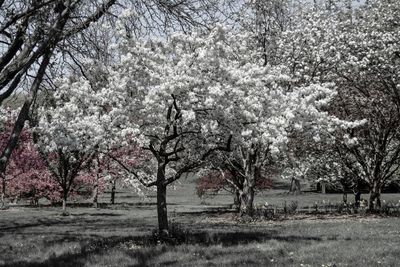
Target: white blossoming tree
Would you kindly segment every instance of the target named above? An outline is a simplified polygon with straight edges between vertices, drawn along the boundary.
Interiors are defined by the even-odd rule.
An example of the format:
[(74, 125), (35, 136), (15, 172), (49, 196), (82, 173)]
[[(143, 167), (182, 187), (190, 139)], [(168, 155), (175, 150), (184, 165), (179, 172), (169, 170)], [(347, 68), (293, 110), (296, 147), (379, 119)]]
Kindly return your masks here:
[(70, 193), (74, 188), (75, 182), (77, 177), (84, 172), (89, 172), (89, 167), (96, 156), (99, 149), (106, 146), (107, 134), (104, 127), (107, 123), (101, 115), (101, 107), (94, 105), (97, 100), (88, 81), (81, 79), (77, 81), (70, 79), (64, 79), (57, 82), (59, 86), (56, 92), (49, 97), (46, 105), (38, 110), (34, 130), (34, 140), (43, 158), (53, 177), (60, 186), (62, 190), (63, 211), (65, 212), (68, 197)]
[[(243, 184), (239, 186), (231, 181), (240, 194), (242, 214), (252, 214), (256, 180), (261, 179), (272, 159), (284, 151), (293, 131), (303, 131), (307, 130), (316, 136), (322, 129), (332, 131), (343, 122), (320, 110), (336, 93), (327, 87), (316, 84), (300, 87), (292, 87), (293, 82), (284, 74), (285, 70), (278, 67), (263, 66), (261, 58), (256, 50), (250, 49), (252, 40), (247, 33), (236, 34), (225, 31), (222, 27), (217, 27), (208, 34), (175, 35), (171, 40), (164, 42), (141, 42), (127, 39), (119, 48), (125, 51), (120, 63), (113, 68), (102, 98), (107, 101), (112, 113), (125, 119), (121, 124), (121, 131), (131, 136), (130, 140), (140, 144), (147, 154), (148, 161), (135, 171), (124, 165), (137, 179), (147, 186), (157, 186), (157, 198), (160, 232), (168, 229), (166, 205), (166, 189), (168, 185), (181, 177), (184, 173), (193, 172), (206, 165), (224, 171), (229, 170), (233, 175), (242, 177)], [(221, 160), (206, 160), (218, 154)]]
[(337, 0), (332, 9), (310, 12), (292, 29), (283, 34), (280, 53), (282, 62), (287, 62), (292, 71), (290, 75), (301, 83), (330, 82), (337, 88), (338, 93), (329, 109), (340, 118), (350, 120), (366, 120), (365, 126), (354, 129), (343, 129), (335, 147), (337, 162), (356, 179), (364, 181), (370, 185), (370, 210), (380, 206), (380, 194), (382, 187), (394, 177), (400, 166), (399, 111), (399, 59), (400, 43), (399, 26), (397, 22), (400, 12), (399, 6), (396, 1), (371, 1), (355, 10), (348, 9), (344, 1)]
[[(56, 94), (56, 108), (42, 115), (38, 129), (43, 131), (41, 140), (49, 151), (78, 151), (90, 156), (95, 150), (105, 154), (117, 161), (132, 177), (131, 181), (138, 182), (148, 187), (153, 186), (157, 187), (157, 208), (160, 233), (168, 234), (168, 225), (166, 191), (168, 186), (186, 174), (194, 172), (207, 165), (217, 169), (230, 170), (232, 174), (241, 176), (244, 182), (240, 188), (236, 185), (240, 194), (242, 214), (252, 215), (255, 181), (261, 179), (272, 159), (283, 152), (293, 132), (308, 129), (314, 134), (318, 134), (323, 124), (328, 130), (343, 122), (319, 110), (334, 96), (334, 92), (327, 87), (316, 84), (305, 86), (294, 86), (283, 68), (264, 66), (256, 50), (250, 49), (252, 40), (247, 33), (236, 34), (228, 32), (221, 27), (217, 27), (209, 33), (177, 34), (166, 41), (146, 41), (124, 39), (115, 47), (121, 51), (121, 61), (111, 66), (105, 71), (106, 81), (93, 90), (88, 81), (82, 79), (68, 84), (69, 94)], [(108, 152), (114, 149), (140, 146), (142, 161), (133, 168), (123, 160), (130, 154), (116, 156)], [(77, 155), (71, 159), (80, 163)], [(51, 132), (46, 140), (46, 131)], [(221, 157), (219, 162), (213, 157)]]
[(190, 35), (175, 35), (171, 40), (162, 42), (143, 42), (136, 40), (126, 40), (118, 45), (122, 55), (120, 63), (113, 65), (109, 72), (107, 85), (96, 93), (97, 105), (107, 107), (107, 115), (118, 123), (109, 128), (113, 134), (111, 147), (141, 146), (141, 157), (146, 159), (133, 168), (124, 162), (124, 156), (117, 157), (109, 153), (106, 154), (119, 163), (132, 177), (131, 181), (138, 182), (148, 187), (155, 186), (157, 190), (157, 209), (160, 234), (168, 234), (168, 225), (166, 191), (168, 186), (186, 174), (196, 171), (205, 164), (205, 160), (216, 150), (228, 150), (231, 138), (229, 133), (218, 132), (218, 124), (215, 119), (224, 111), (216, 105), (210, 92), (218, 91), (226, 78), (225, 70), (220, 68), (224, 44), (220, 40), (219, 29), (209, 35), (196, 34)]

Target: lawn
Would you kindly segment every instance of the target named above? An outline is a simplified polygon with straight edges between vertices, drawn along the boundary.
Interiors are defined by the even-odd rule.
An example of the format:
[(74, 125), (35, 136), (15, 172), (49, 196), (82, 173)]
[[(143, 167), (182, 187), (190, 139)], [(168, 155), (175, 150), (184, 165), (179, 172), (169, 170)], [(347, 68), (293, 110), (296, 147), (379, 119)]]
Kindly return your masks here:
[[(184, 235), (184, 242), (176, 245), (157, 244), (151, 241), (151, 234), (156, 226), (156, 210), (154, 204), (154, 194), (150, 193), (148, 198), (144, 199), (128, 192), (123, 192), (117, 195), (118, 204), (114, 205), (104, 205), (98, 210), (82, 204), (69, 207), (70, 216), (61, 216), (60, 207), (37, 207), (15, 206), (0, 212), (0, 266), (193, 266), (388, 266), (397, 266), (400, 259), (400, 218), (394, 217), (347, 215), (332, 216), (327, 214), (318, 216), (302, 214), (290, 216), (286, 219), (271, 221), (262, 220), (244, 223), (237, 219), (234, 213), (220, 208), (228, 207), (232, 200), (231, 196), (224, 194), (218, 195), (211, 199), (199, 199), (194, 194), (193, 184), (185, 181), (169, 192), (169, 215), (173, 228)], [(278, 205), (285, 201), (298, 201), (300, 206), (310, 205), (316, 201), (340, 201), (341, 195), (321, 195), (310, 193), (295, 196), (286, 194), (281, 191), (273, 190), (257, 196), (257, 204), (267, 202)], [(398, 201), (400, 195), (384, 195), (384, 199)], [(106, 194), (102, 200), (106, 201), (108, 197)]]

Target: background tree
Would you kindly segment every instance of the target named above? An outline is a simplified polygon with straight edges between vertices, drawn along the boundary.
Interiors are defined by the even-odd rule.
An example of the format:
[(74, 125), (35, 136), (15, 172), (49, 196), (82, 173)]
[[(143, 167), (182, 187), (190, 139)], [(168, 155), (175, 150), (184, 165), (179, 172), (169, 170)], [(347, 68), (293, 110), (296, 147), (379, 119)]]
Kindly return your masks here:
[[(1, 186), (3, 203), (4, 203), (4, 196), (10, 199), (14, 198), (14, 202), (18, 199), (30, 199), (32, 204), (38, 204), (39, 199), (44, 198), (54, 203), (62, 201), (62, 189), (50, 172), (33, 141), (32, 134), (29, 128), (22, 131), (19, 142), (12, 154), (4, 176), (3, 177)], [(87, 190), (91, 188), (94, 181), (91, 175), (85, 175), (80, 176), (73, 181), (71, 196), (87, 196)], [(3, 124), (2, 134), (0, 135), (1, 145), (5, 145), (12, 130), (13, 122), (13, 118), (17, 115), (18, 111), (9, 109), (4, 111), (6, 120)]]
[[(30, 197), (33, 203), (37, 203), (38, 199), (42, 198), (46, 198), (53, 201), (59, 198), (59, 188), (53, 181), (50, 176), (51, 176), (39, 154), (34, 146), (30, 132), (25, 129), (21, 134), (20, 142), (12, 153), (9, 164), (2, 178), (1, 188), (2, 196), (2, 204), (5, 205), (5, 197), (17, 199)], [(6, 145), (12, 130), (14, 119), (18, 112), (10, 109), (2, 109), (2, 129), (0, 137), (0, 147), (2, 148)]]
[(287, 45), (282, 45), (282, 55), (288, 59), (292, 68), (292, 75), (300, 82), (332, 82), (338, 90), (338, 94), (330, 109), (340, 118), (345, 118), (349, 120), (366, 120), (365, 127), (349, 130), (344, 130), (336, 145), (337, 152), (341, 160), (341, 164), (347, 173), (351, 173), (356, 180), (365, 181), (370, 185), (370, 209), (374, 210), (374, 202), (379, 208), (381, 188), (393, 177), (399, 167), (399, 116), (399, 100), (397, 52), (399, 48), (397, 24), (394, 22), (399, 15), (398, 5), (391, 1), (370, 1), (368, 5), (362, 6), (350, 13), (346, 8), (336, 5), (337, 9), (325, 10), (318, 10), (309, 14), (296, 28), (285, 33)]
[(101, 108), (93, 105), (97, 99), (94, 97), (92, 89), (88, 81), (83, 82), (64, 79), (60, 79), (58, 89), (52, 97), (48, 99), (48, 105), (39, 108), (36, 117), (34, 132), (35, 142), (47, 166), (51, 172), (53, 177), (62, 189), (63, 211), (65, 211), (67, 199), (70, 192), (74, 189), (75, 181), (79, 175), (89, 171), (89, 167), (92, 163), (98, 153), (99, 148), (106, 146), (104, 142), (108, 139), (105, 123), (101, 124), (99, 118), (104, 119), (109, 119), (101, 117), (102, 113)]
[[(200, 177), (196, 181), (196, 192), (199, 197), (203, 197), (212, 196), (219, 193), (223, 190), (233, 195), (233, 207), (238, 210), (241, 206), (240, 201), (240, 191), (236, 188), (243, 188), (243, 183), (244, 181), (241, 176), (237, 174), (233, 175), (228, 171), (222, 174), (220, 170), (213, 170), (215, 171), (210, 171)], [(265, 177), (258, 177), (255, 183), (255, 191), (258, 192), (267, 190), (272, 188), (272, 182), (271, 176)], [(231, 185), (235, 183), (235, 186)]]
[(97, 21), (116, 1), (110, 0), (103, 3), (95, 2), (91, 4), (87, 2), (50, 0), (48, 1), (1, 1), (0, 17), (3, 19), (0, 28), (2, 55), (0, 61), (0, 104), (17, 90), (21, 90), (25, 86), (28, 90), (28, 94), (19, 114), (9, 139), (0, 156), (0, 172), (4, 173), (9, 159), (21, 133), (30, 111), (32, 104), (36, 98), (40, 86), (44, 78), (57, 44), (71, 36), (87, 28), (92, 22)]

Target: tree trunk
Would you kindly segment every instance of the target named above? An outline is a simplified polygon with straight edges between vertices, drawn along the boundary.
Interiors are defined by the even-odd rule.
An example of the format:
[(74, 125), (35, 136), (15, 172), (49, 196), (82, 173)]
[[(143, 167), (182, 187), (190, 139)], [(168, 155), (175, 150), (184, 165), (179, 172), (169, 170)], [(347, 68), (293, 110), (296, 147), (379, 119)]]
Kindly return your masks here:
[(116, 189), (116, 180), (112, 180), (111, 183), (112, 183), (111, 194), (111, 204), (115, 204), (115, 195), (116, 191), (115, 193)]
[(98, 186), (96, 185), (94, 189), (93, 196), (93, 206), (94, 208), (98, 208)]
[(347, 193), (344, 189), (343, 194), (343, 203), (346, 204), (347, 204)]
[(321, 192), (322, 194), (326, 194), (326, 183), (325, 182), (321, 182)]
[(238, 211), (240, 207), (240, 194), (239, 190), (235, 189), (234, 196), (234, 201), (233, 206), (235, 210), (236, 208), (236, 211)]
[(65, 212), (66, 210), (66, 204), (67, 200), (64, 198), (63, 197), (62, 204), (62, 211)]
[(45, 53), (36, 76), (33, 83), (31, 87), (31, 91), (24, 103), (19, 113), (11, 134), (1, 154), (0, 159), (0, 174), (5, 175), (6, 168), (9, 160), (15, 148), (16, 147), (26, 121), (29, 119), (29, 113), (32, 105), (35, 100), (41, 83), (45, 74), (46, 69), (50, 61), (53, 50), (48, 48)]
[(244, 159), (245, 170), (245, 174), (243, 186), (243, 189), (240, 195), (240, 199), (241, 203), (240, 208), (240, 215), (244, 215), (253, 216), (254, 210), (254, 206), (253, 204), (254, 200), (255, 186), (256, 178), (260, 176), (260, 170), (257, 164), (258, 159), (256, 149), (253, 145), (247, 153), (245, 161)]
[(381, 207), (381, 201), (380, 197), (381, 191), (381, 187), (378, 182), (374, 182), (372, 187), (370, 191), (369, 209), (371, 212), (375, 210), (376, 209), (380, 209)]
[(300, 180), (293, 178), (292, 177), (291, 184), (289, 192), (292, 193), (299, 193), (299, 194), (301, 193), (301, 189)]
[(247, 215), (252, 216), (254, 211), (254, 205), (253, 207), (254, 199), (254, 187), (250, 185), (246, 182), (245, 183), (243, 190), (240, 194), (240, 214), (243, 215)]
[(165, 237), (169, 236), (169, 229), (168, 220), (167, 207), (166, 192), (167, 186), (165, 183), (165, 165), (161, 163), (160, 163), (158, 167), (157, 174), (157, 211), (158, 219), (159, 233), (160, 235)]
[(360, 206), (361, 197), (361, 193), (362, 192), (359, 191), (355, 192), (355, 206), (358, 207)]
[(8, 162), (11, 156), (13, 151), (17, 145), (19, 138), (24, 126), (26, 120), (28, 119), (29, 115), (29, 111), (33, 100), (29, 98), (24, 103), (20, 111), (16, 121), (13, 128), (12, 132), (6, 145), (1, 154), (0, 159), (0, 172), (2, 176), (4, 176)]
[(341, 179), (340, 181), (342, 186), (343, 192), (342, 199), (344, 204), (347, 204), (348, 200), (348, 194), (347, 196), (348, 188), (348, 187), (345, 179)]
[(6, 180), (4, 175), (0, 175), (2, 176), (2, 185), (1, 200), (1, 206), (3, 206), (4, 208), (5, 204), (6, 188)]
[(168, 218), (167, 213), (166, 192), (166, 186), (162, 184), (158, 184), (160, 185), (157, 185), (157, 208), (158, 220), (159, 232), (161, 235), (168, 236), (169, 234)]
[(98, 202), (99, 186), (99, 176), (97, 173), (96, 177), (96, 181), (93, 189), (93, 198), (92, 196), (93, 202), (93, 206), (94, 208), (98, 208)]
[(62, 210), (63, 214), (66, 214), (67, 203), (67, 199), (68, 195), (66, 192), (63, 192), (62, 206)]

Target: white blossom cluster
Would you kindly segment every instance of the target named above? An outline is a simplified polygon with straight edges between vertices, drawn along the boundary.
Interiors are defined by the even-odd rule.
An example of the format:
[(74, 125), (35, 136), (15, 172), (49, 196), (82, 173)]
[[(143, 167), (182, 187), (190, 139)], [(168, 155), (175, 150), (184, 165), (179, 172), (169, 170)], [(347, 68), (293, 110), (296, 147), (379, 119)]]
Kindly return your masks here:
[[(234, 147), (248, 148), (254, 144), (260, 144), (273, 155), (277, 155), (284, 150), (293, 129), (301, 131), (312, 126), (317, 130), (349, 126), (319, 109), (329, 103), (336, 92), (330, 87), (313, 82), (306, 86), (293, 86), (294, 80), (288, 76), (285, 67), (261, 66), (254, 56), (256, 52), (251, 50), (251, 39), (244, 33), (237, 34), (227, 31), (222, 27), (216, 27), (211, 33), (175, 34), (169, 40), (153, 41), (125, 39), (114, 46), (121, 51), (121, 61), (104, 67), (107, 71), (106, 82), (94, 88), (91, 82), (83, 78), (58, 80), (59, 87), (54, 95), (52, 104), (40, 110), (39, 123), (36, 129), (41, 134), (41, 142), (48, 151), (65, 150), (79, 150), (83, 151), (95, 149), (106, 150), (135, 144), (145, 148), (161, 144), (156, 142), (166, 137), (166, 127), (176, 127), (182, 134), (178, 143), (173, 143), (181, 148), (176, 154), (179, 159), (167, 168), (167, 173), (173, 175), (182, 163), (193, 162), (200, 159), (201, 152), (211, 149), (225, 140), (231, 135)], [(147, 159), (136, 173), (143, 179), (150, 181), (155, 180), (154, 167), (158, 164), (155, 159), (146, 154)], [(168, 120), (168, 112), (172, 112), (172, 117), (179, 113), (180, 117)], [(175, 149), (172, 145), (167, 150)]]

